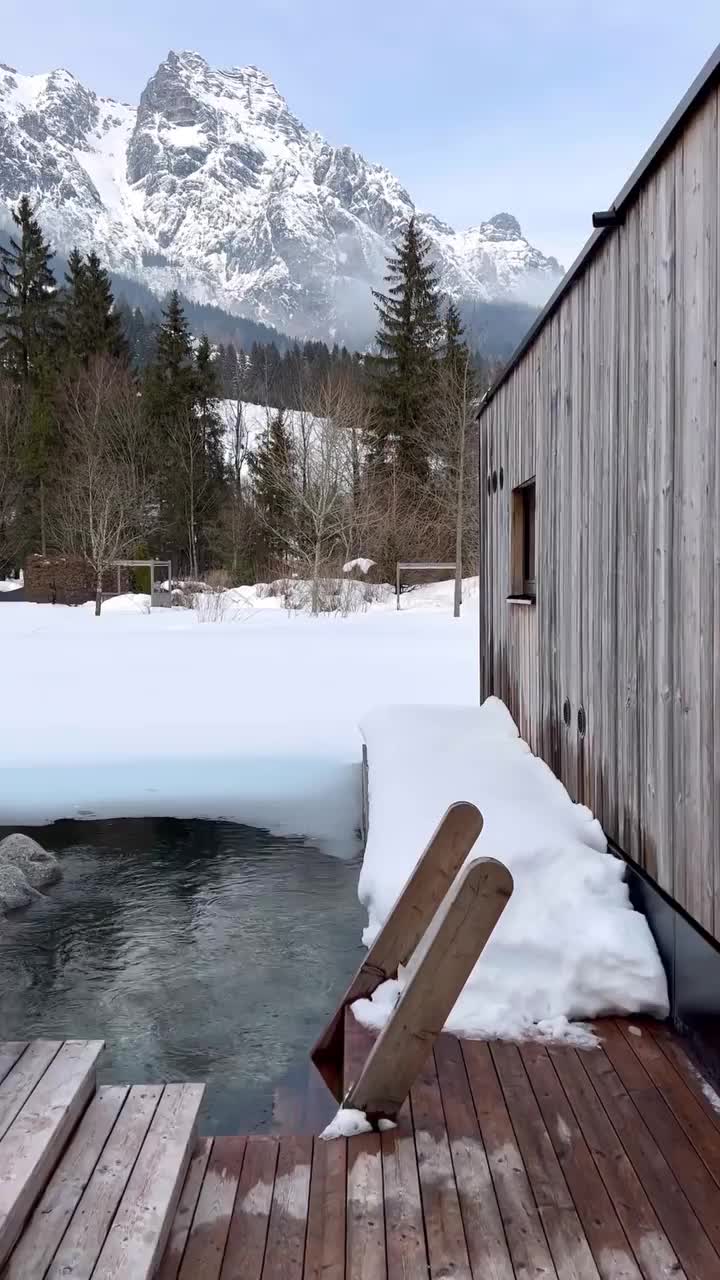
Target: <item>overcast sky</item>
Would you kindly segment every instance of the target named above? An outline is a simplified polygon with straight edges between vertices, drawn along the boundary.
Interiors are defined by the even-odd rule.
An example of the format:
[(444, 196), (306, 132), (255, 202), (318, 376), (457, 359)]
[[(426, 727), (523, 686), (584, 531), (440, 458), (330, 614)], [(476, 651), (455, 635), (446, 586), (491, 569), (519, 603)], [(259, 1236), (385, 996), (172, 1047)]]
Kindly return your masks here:
[(268, 72), (303, 122), (337, 144), (348, 144), (388, 167), (403, 181), (418, 205), (461, 228), (506, 209), (517, 216), (530, 240), (568, 266), (589, 233), (591, 211), (609, 204), (720, 38), (719, 0), (506, 0), (432, 0), (183, 0), (2, 0), (1, 60), (27, 73), (65, 66), (96, 91), (134, 103), (150, 75), (170, 49), (196, 49), (215, 66), (256, 64)]

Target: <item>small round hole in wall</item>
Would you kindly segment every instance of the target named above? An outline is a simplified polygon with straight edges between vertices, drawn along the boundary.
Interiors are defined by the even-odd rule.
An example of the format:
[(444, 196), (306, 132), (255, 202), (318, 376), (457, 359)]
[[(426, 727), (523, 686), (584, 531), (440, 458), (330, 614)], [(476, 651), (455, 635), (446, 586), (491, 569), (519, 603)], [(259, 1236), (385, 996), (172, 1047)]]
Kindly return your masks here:
[(586, 715), (584, 707), (581, 706), (578, 711), (577, 722), (578, 733), (581, 738), (584, 738), (586, 730)]
[(566, 698), (564, 702), (562, 712), (564, 724), (569, 727), (571, 721), (571, 705), (569, 699)]
[(501, 465), (499, 473), (499, 486), (502, 491), (504, 484), (504, 471)]
[(492, 476), (492, 487), (493, 493), (497, 492), (498, 482), (498, 476), (497, 471), (493, 471)]

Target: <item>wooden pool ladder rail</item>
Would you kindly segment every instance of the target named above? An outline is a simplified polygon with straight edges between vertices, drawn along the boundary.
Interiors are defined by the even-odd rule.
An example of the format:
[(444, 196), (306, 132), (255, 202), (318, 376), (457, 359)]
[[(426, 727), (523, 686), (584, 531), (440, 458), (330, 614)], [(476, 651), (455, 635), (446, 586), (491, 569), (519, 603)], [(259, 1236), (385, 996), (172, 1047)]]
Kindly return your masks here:
[[(506, 867), (492, 859), (475, 859), (458, 875), (483, 828), (482, 813), (469, 802), (457, 802), (448, 809), (399, 896), (383, 928), (350, 985), (335, 1014), (311, 1052), (312, 1061), (339, 1102), (366, 1111), (373, 1119), (396, 1115), (512, 893), (512, 878)], [(357, 999), (369, 997), (385, 980), (396, 978), (400, 965), (406, 965), (416, 951), (412, 974), (388, 1022), (374, 1046), (359, 1077), (344, 1096), (343, 1079), (345, 1009)]]

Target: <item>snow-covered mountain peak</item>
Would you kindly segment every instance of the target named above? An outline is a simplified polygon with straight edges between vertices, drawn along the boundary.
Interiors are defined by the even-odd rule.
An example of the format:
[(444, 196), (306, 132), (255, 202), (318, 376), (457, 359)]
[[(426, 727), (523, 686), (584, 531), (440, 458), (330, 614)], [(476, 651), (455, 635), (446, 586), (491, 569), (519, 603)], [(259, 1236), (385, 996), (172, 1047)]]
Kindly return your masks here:
[[(159, 293), (177, 285), (189, 296), (270, 322), (299, 335), (343, 334), (353, 341), (369, 334), (374, 319), (369, 290), (382, 280), (386, 255), (416, 209), (411, 196), (387, 168), (369, 161), (349, 146), (334, 146), (298, 120), (268, 74), (252, 64), (215, 70), (197, 51), (171, 51), (149, 80), (135, 108), (100, 97), (64, 69), (30, 77), (0, 65), (0, 224), (8, 222), (10, 207), (25, 193), (34, 201), (46, 231), (59, 250), (96, 248), (114, 270), (139, 279)], [(459, 233), (427, 212), (417, 216), (433, 247), (443, 288), (459, 302), (548, 295), (560, 275), (558, 264), (529, 245), (513, 215), (504, 212)]]

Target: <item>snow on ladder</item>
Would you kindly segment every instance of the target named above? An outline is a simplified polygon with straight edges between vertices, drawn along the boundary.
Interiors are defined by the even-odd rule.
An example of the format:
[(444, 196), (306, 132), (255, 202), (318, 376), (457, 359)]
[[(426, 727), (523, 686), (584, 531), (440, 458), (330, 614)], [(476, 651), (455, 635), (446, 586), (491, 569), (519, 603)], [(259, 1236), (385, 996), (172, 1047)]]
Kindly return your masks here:
[[(393, 1117), (400, 1108), (507, 903), (514, 887), (509, 870), (493, 859), (474, 859), (458, 874), (482, 830), (483, 818), (476, 806), (460, 801), (449, 808), (398, 898), (384, 926), (349, 987), (337, 1011), (310, 1055), (331, 1091), (344, 1106), (363, 1110), (372, 1118)], [(344, 1010), (357, 999), (370, 996), (385, 980), (396, 978), (399, 966), (406, 965), (416, 951), (413, 972), (390, 1018), (376, 1042), (358, 1078), (343, 1099)]]

